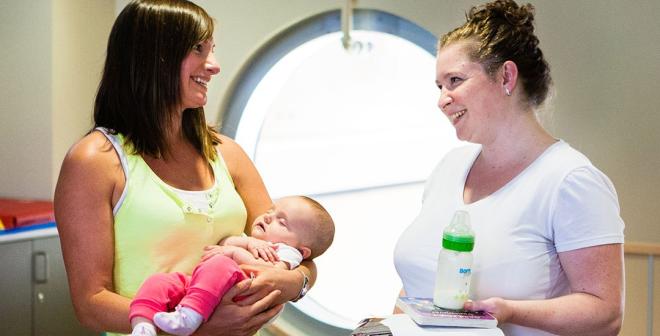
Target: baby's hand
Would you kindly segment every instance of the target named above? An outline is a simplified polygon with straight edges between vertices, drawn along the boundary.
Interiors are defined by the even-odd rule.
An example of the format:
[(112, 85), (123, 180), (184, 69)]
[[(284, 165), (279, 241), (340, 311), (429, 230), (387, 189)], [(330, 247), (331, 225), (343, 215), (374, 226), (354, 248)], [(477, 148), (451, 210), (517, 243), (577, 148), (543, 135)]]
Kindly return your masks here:
[(231, 258), (231, 249), (236, 248), (232, 246), (225, 246), (212, 245), (204, 247), (204, 253), (202, 257), (202, 261), (205, 261), (210, 258), (216, 255), (224, 255)]
[(264, 260), (265, 261), (274, 263), (280, 260), (276, 253), (277, 247), (276, 245), (270, 242), (250, 237), (247, 245), (247, 249), (255, 258)]

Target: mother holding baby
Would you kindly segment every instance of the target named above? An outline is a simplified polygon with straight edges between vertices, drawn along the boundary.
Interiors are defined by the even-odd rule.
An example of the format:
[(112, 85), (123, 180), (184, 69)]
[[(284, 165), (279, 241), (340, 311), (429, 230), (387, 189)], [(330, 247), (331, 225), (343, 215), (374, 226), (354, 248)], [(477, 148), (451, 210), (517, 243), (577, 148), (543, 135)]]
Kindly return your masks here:
[[(214, 55), (214, 20), (199, 6), (184, 0), (140, 0), (129, 3), (117, 17), (109, 37), (105, 65), (94, 107), (94, 129), (71, 147), (64, 160), (55, 192), (55, 212), (70, 289), (77, 317), (88, 328), (113, 334), (130, 333), (129, 304), (142, 282), (151, 274), (173, 272), (190, 273), (202, 256), (204, 247), (216, 244), (224, 238), (246, 232), (255, 218), (270, 209), (272, 202), (253, 163), (236, 143), (207, 125), (203, 107), (207, 100), (207, 84), (220, 70)], [(306, 292), (307, 276), (312, 284), (317, 273), (313, 262), (304, 261), (297, 271), (267, 267), (251, 266), (242, 269), (257, 276), (238, 283), (225, 295), (208, 321), (194, 335), (251, 335), (283, 309), (284, 302), (298, 298)], [(233, 300), (238, 295), (245, 298), (238, 303)]]

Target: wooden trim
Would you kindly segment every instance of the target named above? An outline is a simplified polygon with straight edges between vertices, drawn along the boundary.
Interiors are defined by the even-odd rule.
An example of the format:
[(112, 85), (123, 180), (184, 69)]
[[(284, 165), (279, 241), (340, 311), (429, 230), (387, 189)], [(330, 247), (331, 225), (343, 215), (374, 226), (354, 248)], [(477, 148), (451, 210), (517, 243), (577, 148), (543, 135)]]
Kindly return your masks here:
[(633, 242), (625, 242), (624, 245), (624, 254), (643, 255), (647, 255), (660, 256), (660, 244), (651, 243)]

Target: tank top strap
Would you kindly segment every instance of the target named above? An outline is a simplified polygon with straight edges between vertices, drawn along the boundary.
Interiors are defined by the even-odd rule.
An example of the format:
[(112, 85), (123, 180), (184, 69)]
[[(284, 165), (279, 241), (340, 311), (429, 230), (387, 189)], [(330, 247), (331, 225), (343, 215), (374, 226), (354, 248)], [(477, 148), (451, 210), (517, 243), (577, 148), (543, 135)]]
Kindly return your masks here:
[(120, 160), (125, 179), (124, 189), (123, 187), (122, 193), (119, 199), (113, 208), (113, 215), (115, 215), (121, 206), (126, 196), (129, 177), (129, 169), (127, 157), (123, 146), (124, 142), (123, 136), (119, 133), (115, 133), (107, 128), (103, 127), (96, 127), (95, 130), (99, 131), (109, 140), (116, 152)]

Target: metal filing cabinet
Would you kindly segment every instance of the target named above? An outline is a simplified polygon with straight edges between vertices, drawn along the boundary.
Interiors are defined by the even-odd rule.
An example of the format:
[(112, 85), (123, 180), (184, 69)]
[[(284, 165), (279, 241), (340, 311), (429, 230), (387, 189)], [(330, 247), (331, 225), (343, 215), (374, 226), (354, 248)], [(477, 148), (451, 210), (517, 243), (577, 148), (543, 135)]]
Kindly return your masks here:
[(75, 317), (69, 294), (68, 285), (58, 236), (55, 228), (0, 235), (0, 335), (35, 336), (61, 336), (66, 335), (76, 336), (99, 335), (81, 327)]

